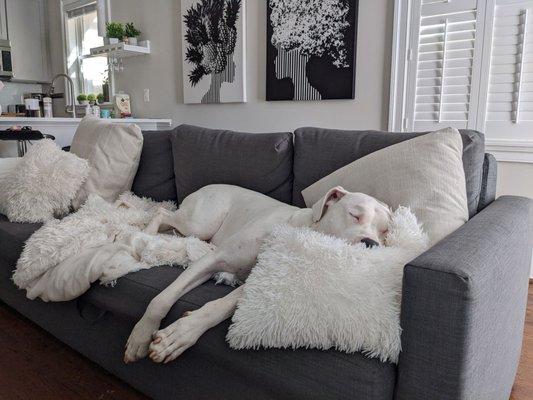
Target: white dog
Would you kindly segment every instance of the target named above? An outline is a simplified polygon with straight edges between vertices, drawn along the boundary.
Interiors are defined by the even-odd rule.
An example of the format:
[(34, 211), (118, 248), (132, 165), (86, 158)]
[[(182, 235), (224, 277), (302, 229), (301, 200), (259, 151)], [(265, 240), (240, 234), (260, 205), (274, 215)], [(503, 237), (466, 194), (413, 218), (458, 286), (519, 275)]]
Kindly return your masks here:
[(367, 246), (375, 246), (383, 243), (391, 213), (386, 205), (365, 194), (348, 192), (341, 187), (336, 187), (328, 191), (323, 198), (310, 209), (302, 209), (280, 202), (260, 193), (230, 185), (209, 185), (187, 197), (176, 212), (172, 213), (162, 209), (146, 228), (146, 232), (154, 234), (161, 230), (175, 228), (182, 236), (194, 236), (217, 245), (215, 250), (190, 265), (174, 282), (151, 301), (144, 315), (135, 326), (127, 342), (124, 361), (132, 362), (149, 355), (154, 362), (168, 362), (173, 360), (194, 344), (203, 333), (231, 316), (243, 291), (242, 285), (223, 298), (208, 303), (199, 309), (188, 313), (164, 329), (158, 330), (161, 322), (175, 302), (186, 293), (210, 279), (215, 273), (226, 272), (234, 274), (242, 281), (246, 279), (256, 261), (262, 242), (276, 224), (285, 223), (298, 227), (309, 227), (319, 232), (345, 239), (353, 244), (362, 242)]

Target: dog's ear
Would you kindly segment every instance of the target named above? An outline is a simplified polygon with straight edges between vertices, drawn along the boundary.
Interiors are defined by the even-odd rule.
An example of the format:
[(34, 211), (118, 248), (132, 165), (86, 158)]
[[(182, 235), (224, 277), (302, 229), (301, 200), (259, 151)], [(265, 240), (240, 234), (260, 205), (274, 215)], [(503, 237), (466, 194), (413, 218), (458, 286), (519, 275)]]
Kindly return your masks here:
[(349, 193), (343, 187), (338, 186), (329, 190), (326, 195), (313, 205), (312, 210), (312, 214), (313, 222), (318, 222), (323, 216), (326, 211), (328, 206), (337, 202), (346, 194)]

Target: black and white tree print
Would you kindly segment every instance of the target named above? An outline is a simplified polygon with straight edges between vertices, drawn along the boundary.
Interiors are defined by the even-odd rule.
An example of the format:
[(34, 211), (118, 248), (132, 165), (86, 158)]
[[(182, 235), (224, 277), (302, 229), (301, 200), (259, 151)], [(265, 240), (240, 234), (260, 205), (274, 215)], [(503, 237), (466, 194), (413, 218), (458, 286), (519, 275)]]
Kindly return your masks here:
[(185, 78), (189, 87), (194, 88), (205, 78), (210, 78), (210, 85), (208, 90), (204, 92), (200, 103), (221, 103), (221, 88), (224, 83), (231, 84), (235, 83), (237, 68), (234, 57), (239, 36), (238, 22), (241, 11), (242, 0), (197, 0), (185, 11), (183, 19), (184, 27), (184, 44), (185, 48), (184, 61), (192, 67)]
[(354, 70), (357, 0), (268, 0), (268, 35), (267, 100), (315, 100), (354, 97)]

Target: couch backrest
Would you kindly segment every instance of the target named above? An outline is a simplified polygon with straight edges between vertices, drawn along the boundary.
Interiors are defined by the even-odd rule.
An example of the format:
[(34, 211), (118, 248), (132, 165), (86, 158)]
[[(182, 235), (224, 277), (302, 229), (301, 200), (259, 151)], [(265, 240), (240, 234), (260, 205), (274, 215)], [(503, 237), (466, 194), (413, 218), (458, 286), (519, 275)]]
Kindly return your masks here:
[(232, 184), (260, 192), (278, 200), (288, 203), (292, 202), (292, 186), (293, 146), (292, 133), (263, 133), (253, 134), (203, 128), (186, 125), (181, 125), (173, 130), (164, 132), (146, 132), (144, 136), (145, 141), (139, 169), (133, 185), (134, 193), (158, 200), (174, 200), (180, 202), (191, 193), (209, 184)]
[[(301, 128), (295, 131), (294, 144), (295, 148), (294, 163), (294, 176), (293, 203), (301, 208), (305, 206), (301, 191), (313, 183), (342, 167), (354, 161), (371, 153), (394, 144), (427, 133), (395, 133), (376, 131), (352, 131), (315, 128)], [(463, 161), (466, 179), (469, 215), (473, 216), (477, 211), (482, 187), (484, 152), (484, 135), (476, 131), (470, 130), (460, 130), (463, 141)]]
[[(255, 134), (201, 128), (187, 125), (183, 125), (172, 130), (144, 132), (144, 145), (139, 168), (132, 188), (136, 194), (152, 198), (159, 201), (167, 200), (182, 201), (187, 195), (204, 186), (213, 183), (225, 183), (237, 185), (261, 192), (281, 201), (302, 207), (306, 206), (300, 192), (306, 187), (339, 168), (380, 149), (425, 133), (392, 133), (375, 131), (345, 131), (315, 128), (300, 128), (294, 134), (294, 145), (291, 133), (277, 133)], [(484, 134), (470, 130), (462, 130), (464, 167), (466, 179), (469, 211), (471, 216), (494, 200), (496, 179), (496, 163), (493, 157), (484, 153)]]
[(172, 151), (171, 138), (171, 134), (174, 130), (164, 130), (162, 131), (144, 131), (143, 134), (144, 139), (140, 162), (137, 173), (132, 186), (132, 191), (136, 194), (140, 196), (151, 198), (158, 201), (177, 200)]

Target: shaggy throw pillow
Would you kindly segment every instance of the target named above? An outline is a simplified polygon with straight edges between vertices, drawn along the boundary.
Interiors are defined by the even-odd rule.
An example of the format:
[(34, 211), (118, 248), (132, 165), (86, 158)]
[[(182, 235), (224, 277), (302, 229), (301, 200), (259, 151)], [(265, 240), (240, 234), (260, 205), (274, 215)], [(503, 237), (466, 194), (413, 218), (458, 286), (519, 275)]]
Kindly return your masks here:
[(427, 247), (427, 238), (418, 224), (415, 216), (406, 208), (401, 207), (394, 214), (390, 224), (385, 246), (368, 248), (361, 244), (351, 245), (343, 240), (319, 233), (307, 228), (297, 228), (287, 225), (277, 227), (263, 245), (256, 264), (243, 287), (242, 295), (226, 338), (233, 349), (268, 348), (314, 348), (325, 350), (332, 348), (350, 353), (361, 351), (371, 357), (376, 357), (383, 361), (396, 362), (401, 348), (400, 308), (403, 268), (405, 264), (423, 252)]
[(139, 127), (133, 124), (114, 123), (90, 116), (83, 119), (80, 123), (73, 139), (70, 151), (83, 159), (88, 160), (91, 170), (88, 178), (71, 204), (76, 210), (85, 202), (89, 194), (95, 194), (110, 202), (114, 202), (120, 194), (130, 190), (138, 168), (143, 145), (143, 136)]
[(0, 212), (4, 214), (13, 222), (29, 222), (33, 223), (42, 222), (68, 214), (70, 203), (89, 174), (89, 166), (87, 162), (73, 154), (62, 151), (52, 140), (46, 139), (37, 142), (31, 147), (24, 157), (17, 162), (17, 168), (12, 169), (10, 173), (0, 176)]
[(460, 133), (456, 129), (449, 128), (401, 142), (377, 151), (355, 161), (330, 174), (302, 191), (306, 206), (311, 207), (331, 188), (340, 185), (349, 191), (366, 193), (384, 202), (394, 209), (400, 205), (409, 206), (422, 224), (432, 243), (436, 243), (463, 225), (469, 219), (465, 177), (462, 158), (462, 141)]

